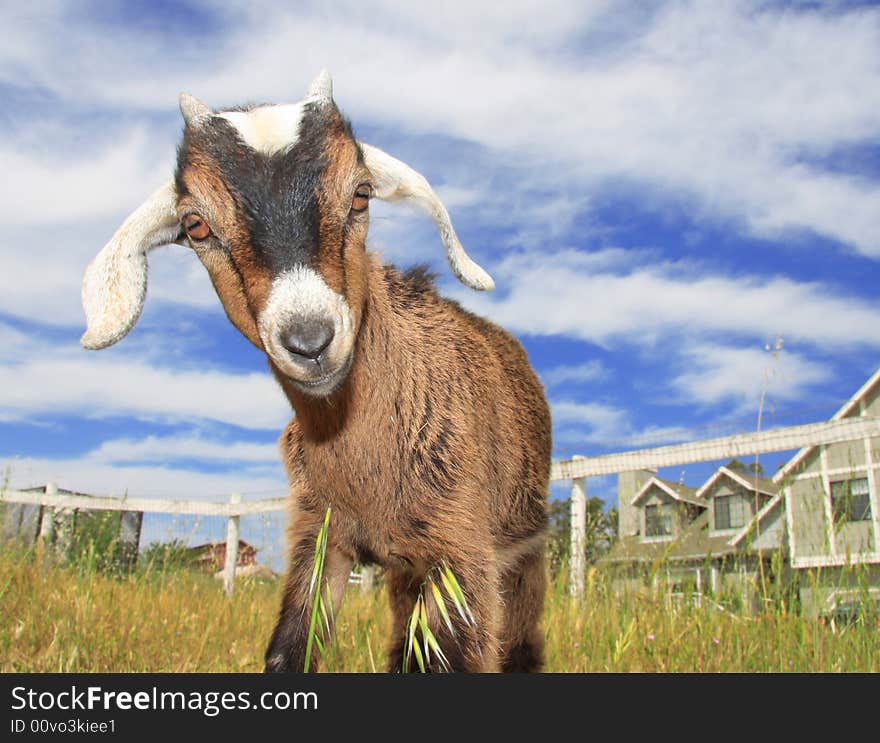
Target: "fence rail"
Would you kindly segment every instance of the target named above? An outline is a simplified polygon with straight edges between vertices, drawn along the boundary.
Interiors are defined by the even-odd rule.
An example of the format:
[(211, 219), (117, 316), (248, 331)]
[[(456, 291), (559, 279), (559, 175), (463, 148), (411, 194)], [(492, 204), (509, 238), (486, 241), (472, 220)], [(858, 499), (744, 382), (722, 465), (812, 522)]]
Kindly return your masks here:
[(139, 511), (145, 513), (181, 514), (219, 516), (230, 517), (280, 511), (287, 507), (287, 501), (285, 497), (246, 502), (229, 502), (183, 501), (164, 499), (126, 498), (57, 494), (42, 492), (8, 490), (0, 494), (0, 502), (7, 502), (64, 508), (119, 511)]
[[(588, 458), (578, 457), (552, 463), (551, 480), (572, 480), (571, 513), (571, 546), (570, 587), (572, 592), (577, 593), (582, 585), (585, 567), (586, 521), (586, 482), (589, 477), (724, 459), (768, 452), (789, 450), (880, 436), (880, 418), (863, 416), (856, 418), (844, 419), (705, 440)], [(59, 494), (51, 483), (44, 492), (0, 491), (0, 502), (38, 505), (55, 509), (79, 509), (220, 516), (229, 518), (226, 555), (238, 555), (238, 519), (243, 515), (281, 511), (286, 509), (288, 501), (285, 497), (243, 502), (234, 494), (228, 503), (161, 499), (100, 497)], [(224, 571), (224, 586), (231, 595), (234, 583), (236, 559)]]
[(729, 436), (672, 445), (585, 458), (576, 457), (569, 460), (553, 462), (550, 480), (566, 480), (646, 469), (651, 469), (725, 459), (763, 453), (792, 450), (810, 446), (830, 444), (876, 436), (880, 436), (880, 419), (871, 417), (859, 417)]

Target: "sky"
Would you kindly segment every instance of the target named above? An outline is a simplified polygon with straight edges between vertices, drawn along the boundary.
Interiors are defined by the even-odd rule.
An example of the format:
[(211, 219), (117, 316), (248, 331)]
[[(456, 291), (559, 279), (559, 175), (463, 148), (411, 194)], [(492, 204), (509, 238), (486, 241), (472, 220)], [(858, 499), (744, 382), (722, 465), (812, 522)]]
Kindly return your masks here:
[[(828, 419), (880, 365), (880, 7), (850, 2), (639, 2), (591, 0), (489, 3), (325, 2), (197, 2), (0, 2), (0, 222), (0, 467), (13, 488), (46, 484), (97, 494), (226, 500), (233, 491), (252, 499), (286, 492), (276, 439), (292, 412), (268, 372), (265, 358), (228, 323), (203, 267), (187, 248), (174, 245), (151, 253), (148, 298), (140, 322), (122, 343), (100, 352), (83, 351), (80, 285), (85, 267), (126, 216), (171, 175), (182, 125), (176, 98), (185, 90), (216, 108), (252, 102), (296, 102), (321, 67), (331, 70), (336, 101), (359, 136), (422, 171), (440, 193), (466, 249), (496, 279), (496, 291), (478, 295), (455, 281), (429, 217), (374, 201), (368, 246), (401, 268), (426, 262), (438, 273), (441, 292), (509, 329), (521, 340), (546, 388), (552, 411), (555, 459), (622, 451)], [(717, 463), (663, 470), (664, 477), (699, 487)], [(596, 478), (587, 489), (613, 506), (616, 494), (613, 478)], [(776, 454), (761, 457), (769, 475), (788, 455)], [(552, 491), (565, 498), (568, 483)]]

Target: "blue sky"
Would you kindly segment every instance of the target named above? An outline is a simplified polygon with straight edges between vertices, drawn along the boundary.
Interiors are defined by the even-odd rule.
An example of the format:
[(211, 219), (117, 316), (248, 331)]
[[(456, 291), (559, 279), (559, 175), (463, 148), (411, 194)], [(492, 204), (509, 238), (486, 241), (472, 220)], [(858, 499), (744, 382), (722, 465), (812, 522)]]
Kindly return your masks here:
[[(0, 9), (0, 161), (4, 174), (0, 204), (0, 460), (15, 487), (47, 482), (86, 492), (219, 499), (236, 490), (254, 498), (285, 492), (275, 440), (291, 412), (267, 371), (265, 359), (229, 325), (200, 263), (179, 245), (151, 253), (149, 297), (140, 323), (122, 343), (101, 352), (85, 352), (77, 344), (84, 327), (79, 288), (85, 266), (119, 225), (171, 172), (181, 125), (176, 96), (184, 89), (216, 108), (253, 101), (296, 102), (322, 66), (333, 73), (336, 100), (360, 136), (424, 172), (445, 201), (464, 246), (497, 280), (494, 294), (474, 294), (453, 280), (431, 221), (397, 206), (375, 204), (369, 244), (401, 267), (426, 261), (439, 273), (442, 291), (510, 329), (522, 340), (545, 384), (553, 410), (556, 457), (597, 454), (755, 430), (761, 399), (764, 428), (828, 419), (880, 364), (877, 265), (880, 249), (880, 8), (858, 3), (516, 1), (505, 3), (298, 2), (294, 10), (252, 1), (120, 3), (44, 2)], [(660, 473), (699, 486), (712, 469), (708, 464)], [(589, 492), (613, 501), (614, 481), (602, 477)], [(772, 472), (783, 454), (762, 459)]]

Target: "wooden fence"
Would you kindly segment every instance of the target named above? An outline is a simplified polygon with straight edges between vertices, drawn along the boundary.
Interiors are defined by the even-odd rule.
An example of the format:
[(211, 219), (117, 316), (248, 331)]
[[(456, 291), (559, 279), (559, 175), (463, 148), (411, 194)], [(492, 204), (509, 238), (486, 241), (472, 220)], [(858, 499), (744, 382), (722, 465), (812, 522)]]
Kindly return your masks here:
[[(739, 457), (880, 436), (880, 418), (859, 417), (738, 435), (588, 458), (575, 456), (569, 460), (553, 462), (551, 470), (551, 481), (572, 481), (571, 498), (571, 546), (570, 591), (577, 594), (583, 585), (585, 565), (587, 478), (596, 476)], [(227, 503), (162, 499), (99, 497), (58, 494), (51, 484), (44, 492), (3, 491), (0, 495), (0, 502), (40, 505), (44, 507), (43, 519), (49, 518), (53, 509), (82, 509), (219, 516), (228, 518), (226, 555), (238, 555), (240, 516), (283, 511), (287, 502), (285, 497), (243, 502), (234, 494)], [(224, 588), (230, 596), (234, 589), (236, 560), (226, 559), (224, 569)], [(372, 584), (372, 572), (363, 578), (363, 585)]]

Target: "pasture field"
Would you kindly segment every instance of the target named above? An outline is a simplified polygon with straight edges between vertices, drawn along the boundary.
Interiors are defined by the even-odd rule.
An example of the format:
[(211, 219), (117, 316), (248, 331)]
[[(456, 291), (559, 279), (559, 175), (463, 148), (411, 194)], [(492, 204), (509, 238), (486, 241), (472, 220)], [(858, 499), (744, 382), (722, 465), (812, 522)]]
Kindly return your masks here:
[[(33, 556), (0, 551), (0, 672), (261, 672), (264, 648), (275, 621), (280, 592), (279, 580), (240, 580), (231, 600), (211, 576), (185, 569), (163, 570), (145, 569), (126, 576), (106, 575), (87, 563), (71, 566), (52, 565)], [(590, 569), (584, 594), (576, 600), (568, 596), (561, 578), (550, 584), (544, 620), (547, 642), (547, 672), (674, 672), (720, 673), (743, 672), (880, 672), (880, 628), (875, 617), (840, 627), (805, 619), (781, 608), (763, 616), (747, 618), (714, 607), (685, 604), (673, 609), (663, 597), (637, 593), (620, 597), (610, 590), (609, 578), (601, 570)], [(371, 672), (384, 670), (389, 620), (382, 588), (364, 592), (352, 585), (339, 615), (336, 637), (321, 670), (335, 672)]]

